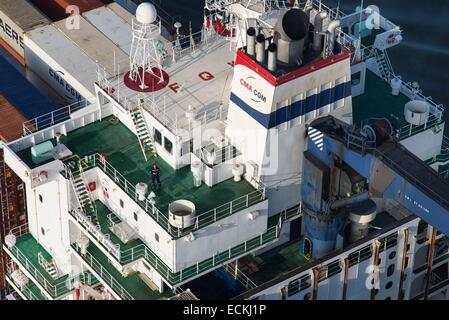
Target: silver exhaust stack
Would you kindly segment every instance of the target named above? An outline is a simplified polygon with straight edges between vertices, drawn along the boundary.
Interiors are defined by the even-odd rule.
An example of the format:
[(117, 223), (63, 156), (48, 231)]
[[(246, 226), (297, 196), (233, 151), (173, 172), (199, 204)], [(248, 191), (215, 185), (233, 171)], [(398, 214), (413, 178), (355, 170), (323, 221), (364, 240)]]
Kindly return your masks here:
[(263, 34), (259, 34), (258, 36), (257, 34), (256, 40), (257, 44), (256, 45), (256, 61), (260, 63), (260, 64), (264, 64), (265, 62), (265, 37)]
[(329, 23), (329, 24), (327, 32), (328, 32), (328, 39), (327, 52), (331, 55), (333, 54), (335, 45), (336, 37), (336, 30), (339, 26), (340, 28), (340, 20), (334, 20)]
[(313, 48), (315, 52), (320, 52), (323, 50), (324, 36), (323, 31), (323, 26), (324, 20), (328, 17), (327, 12), (322, 12), (318, 13), (315, 17), (314, 22), (314, 30), (315, 32), (313, 42)]
[(255, 28), (251, 27), (247, 29), (247, 40), (246, 38), (247, 46), (247, 54), (252, 57), (256, 56), (255, 55), (255, 44), (256, 32)]
[(273, 72), (276, 71), (277, 67), (277, 45), (273, 43), (271, 43), (268, 47), (268, 70)]
[(277, 56), (280, 64), (291, 66), (297, 66), (301, 64), (303, 56), (305, 43), (309, 28), (309, 18), (305, 12), (299, 9), (290, 9), (280, 16), (275, 26), (275, 42), (277, 45)]

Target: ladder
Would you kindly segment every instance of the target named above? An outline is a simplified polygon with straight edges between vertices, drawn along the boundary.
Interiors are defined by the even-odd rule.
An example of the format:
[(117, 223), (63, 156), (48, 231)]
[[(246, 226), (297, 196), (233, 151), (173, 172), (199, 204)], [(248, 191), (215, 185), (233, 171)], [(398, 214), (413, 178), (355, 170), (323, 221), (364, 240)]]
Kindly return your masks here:
[(386, 51), (381, 52), (377, 51), (376, 54), (376, 60), (380, 75), (382, 79), (388, 82), (394, 77), (394, 73), (387, 54)]
[(153, 138), (151, 133), (147, 125), (144, 117), (141, 111), (140, 105), (131, 111), (131, 117), (135, 126), (138, 137), (139, 142), (146, 161), (147, 161), (154, 157), (157, 157), (156, 147), (155, 147)]
[(42, 253), (43, 252), (38, 252), (38, 261), (41, 267), (45, 269), (45, 270), (53, 279), (57, 279), (59, 277), (59, 273), (57, 268), (53, 260), (47, 261), (44, 257)]
[(99, 224), (96, 208), (95, 204), (91, 197), (91, 195), (86, 186), (85, 180), (83, 176), (83, 172), (81, 164), (79, 166), (79, 171), (73, 175), (73, 172), (69, 170), (72, 183), (74, 190), (80, 206), (83, 211), (85, 215), (93, 218), (93, 224)]

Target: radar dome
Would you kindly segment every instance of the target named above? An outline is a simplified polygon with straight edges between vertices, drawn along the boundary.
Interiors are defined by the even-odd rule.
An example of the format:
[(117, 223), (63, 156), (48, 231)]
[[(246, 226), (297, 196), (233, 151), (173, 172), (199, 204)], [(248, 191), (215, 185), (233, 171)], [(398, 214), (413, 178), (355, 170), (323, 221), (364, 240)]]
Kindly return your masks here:
[(156, 21), (157, 17), (157, 11), (153, 4), (149, 3), (142, 3), (137, 7), (136, 14), (136, 18), (138, 22), (145, 24), (150, 24)]

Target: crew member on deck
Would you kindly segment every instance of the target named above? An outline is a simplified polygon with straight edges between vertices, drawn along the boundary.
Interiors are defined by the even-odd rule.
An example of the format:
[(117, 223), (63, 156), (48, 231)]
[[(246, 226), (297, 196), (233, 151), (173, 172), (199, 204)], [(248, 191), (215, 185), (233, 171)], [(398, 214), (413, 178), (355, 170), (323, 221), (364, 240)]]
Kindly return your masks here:
[(152, 180), (154, 188), (159, 187), (157, 188), (161, 188), (160, 175), (160, 168), (154, 163), (151, 169), (151, 172)]

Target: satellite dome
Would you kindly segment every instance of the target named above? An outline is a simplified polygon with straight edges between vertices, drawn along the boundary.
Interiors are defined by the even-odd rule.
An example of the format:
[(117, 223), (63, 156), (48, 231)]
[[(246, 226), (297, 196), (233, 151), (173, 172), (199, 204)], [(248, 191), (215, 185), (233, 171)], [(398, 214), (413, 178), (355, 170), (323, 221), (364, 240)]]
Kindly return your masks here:
[(153, 4), (149, 3), (142, 3), (137, 7), (136, 14), (136, 18), (138, 22), (145, 24), (150, 24), (156, 21), (157, 17), (157, 11)]

